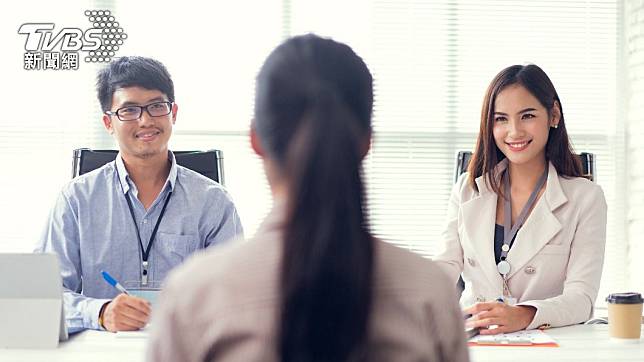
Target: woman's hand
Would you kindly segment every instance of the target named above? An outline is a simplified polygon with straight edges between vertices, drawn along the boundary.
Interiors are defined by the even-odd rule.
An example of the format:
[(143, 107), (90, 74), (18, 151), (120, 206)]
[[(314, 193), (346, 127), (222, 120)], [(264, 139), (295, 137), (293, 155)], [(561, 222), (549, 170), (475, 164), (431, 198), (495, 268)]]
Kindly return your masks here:
[[(492, 335), (502, 333), (509, 333), (525, 329), (532, 321), (536, 312), (536, 308), (531, 306), (513, 306), (500, 302), (485, 302), (481, 303), (477, 303), (463, 311), (473, 316), (466, 321), (466, 328), (480, 328), (480, 335)], [(498, 326), (495, 328), (490, 329), (490, 326)]]

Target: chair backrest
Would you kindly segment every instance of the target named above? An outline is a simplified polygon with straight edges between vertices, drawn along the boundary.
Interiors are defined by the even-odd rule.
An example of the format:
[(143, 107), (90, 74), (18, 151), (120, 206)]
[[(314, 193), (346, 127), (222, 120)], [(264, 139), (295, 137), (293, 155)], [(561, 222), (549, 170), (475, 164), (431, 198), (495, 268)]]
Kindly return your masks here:
[[(581, 161), (582, 171), (583, 172), (582, 176), (594, 182), (596, 177), (595, 162), (595, 154), (583, 152), (577, 155)], [(472, 156), (472, 152), (468, 151), (459, 151), (456, 158), (456, 162), (454, 176), (454, 182), (455, 184), (460, 175), (467, 171), (468, 165)]]
[[(192, 170), (217, 182), (224, 186), (223, 153), (219, 150), (210, 150), (206, 151), (173, 151), (177, 164)], [(73, 150), (72, 178), (76, 177), (101, 167), (109, 162), (114, 161), (118, 153), (118, 150), (92, 150), (88, 148), (82, 148)]]

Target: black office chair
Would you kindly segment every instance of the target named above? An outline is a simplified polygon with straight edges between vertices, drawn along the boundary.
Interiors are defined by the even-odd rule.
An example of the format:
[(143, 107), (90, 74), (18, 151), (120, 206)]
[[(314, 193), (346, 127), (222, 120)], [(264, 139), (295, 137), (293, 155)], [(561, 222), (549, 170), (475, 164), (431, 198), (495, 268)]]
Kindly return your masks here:
[[(219, 150), (209, 150), (207, 151), (173, 151), (177, 164), (199, 173), (223, 185), (224, 185), (223, 158), (223, 153)], [(118, 154), (118, 150), (92, 150), (88, 148), (80, 148), (73, 151), (72, 179), (73, 178), (96, 169), (114, 160)]]
[[(583, 175), (582, 176), (594, 182), (596, 173), (595, 166), (595, 154), (583, 152), (577, 155), (581, 162)], [(456, 158), (456, 162), (454, 176), (454, 182), (456, 183), (460, 175), (467, 171), (468, 165), (472, 156), (472, 152), (468, 151), (459, 151)]]

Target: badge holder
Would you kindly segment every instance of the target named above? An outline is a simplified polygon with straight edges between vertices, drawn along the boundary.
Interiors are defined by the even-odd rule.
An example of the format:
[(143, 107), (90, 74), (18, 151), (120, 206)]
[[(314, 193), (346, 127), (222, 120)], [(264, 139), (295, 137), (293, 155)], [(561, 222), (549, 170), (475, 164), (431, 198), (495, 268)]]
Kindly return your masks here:
[(158, 295), (161, 291), (162, 283), (159, 281), (148, 281), (144, 285), (141, 280), (129, 280), (131, 281), (126, 281), (122, 284), (131, 296), (135, 296), (147, 300), (153, 306), (155, 305)]

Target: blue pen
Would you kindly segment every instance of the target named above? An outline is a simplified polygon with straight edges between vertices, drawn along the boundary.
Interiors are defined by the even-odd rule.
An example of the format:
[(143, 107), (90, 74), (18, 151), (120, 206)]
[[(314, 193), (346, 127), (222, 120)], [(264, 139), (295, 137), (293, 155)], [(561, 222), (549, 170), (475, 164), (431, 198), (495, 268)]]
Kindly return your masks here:
[(101, 271), (101, 273), (106, 282), (108, 283), (123, 293), (129, 295), (129, 294), (125, 288), (113, 278), (110, 274), (105, 271)]

